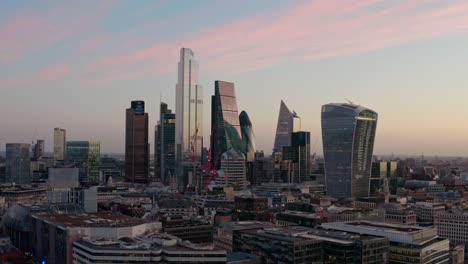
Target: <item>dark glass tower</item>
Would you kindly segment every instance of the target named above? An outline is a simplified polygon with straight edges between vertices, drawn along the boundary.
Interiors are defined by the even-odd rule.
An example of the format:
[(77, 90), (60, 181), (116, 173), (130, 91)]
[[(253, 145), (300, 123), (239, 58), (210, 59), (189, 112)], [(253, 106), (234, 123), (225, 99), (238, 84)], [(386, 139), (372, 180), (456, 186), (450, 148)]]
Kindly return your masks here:
[(175, 177), (175, 133), (176, 117), (174, 113), (169, 109), (166, 103), (161, 103), (160, 108), (160, 120), (157, 126), (157, 131), (155, 141), (156, 148), (155, 155), (155, 163), (156, 165), (155, 172), (160, 175), (160, 177), (163, 183), (168, 184), (170, 183), (171, 177)]
[(79, 180), (81, 185), (87, 186), (99, 184), (100, 152), (100, 142), (78, 141), (66, 141), (66, 148), (67, 166), (72, 167), (79, 168)]
[(297, 132), (293, 132), (291, 135), (291, 148), (290, 148), (292, 156), (292, 160), (294, 165), (294, 172), (292, 173), (293, 179), (292, 177), (292, 182), (300, 183), (301, 182), (310, 180), (310, 163), (311, 165), (310, 156), (310, 132), (301, 131)]
[(341, 198), (358, 197), (364, 197), (369, 196), (371, 166), (378, 114), (373, 111), (364, 107), (351, 104), (327, 104), (322, 107), (322, 132), (327, 194), (333, 197)]
[(240, 152), (243, 152), (243, 145), (241, 135), (237, 105), (235, 94), (234, 84), (232, 83), (221, 81), (215, 81), (215, 94), (212, 98), (212, 143), (211, 150), (213, 163), (219, 165), (219, 157), (225, 152), (230, 149), (233, 149)]
[(255, 157), (256, 148), (255, 141), (252, 124), (248, 115), (245, 111), (242, 111), (239, 116), (239, 119), (243, 144), (243, 151), (245, 155), (248, 162), (254, 161)]
[(291, 146), (291, 133), (296, 132), (300, 130), (300, 119), (298, 115), (294, 111), (290, 111), (289, 109), (283, 101), (281, 101), (280, 110), (278, 118), (277, 129), (275, 139), (274, 148), (273, 152), (281, 152), (284, 146)]
[(145, 110), (143, 101), (131, 101), (131, 108), (126, 110), (126, 132), (125, 155), (125, 176), (127, 182), (138, 183), (148, 183), (149, 150), (148, 137), (148, 115)]

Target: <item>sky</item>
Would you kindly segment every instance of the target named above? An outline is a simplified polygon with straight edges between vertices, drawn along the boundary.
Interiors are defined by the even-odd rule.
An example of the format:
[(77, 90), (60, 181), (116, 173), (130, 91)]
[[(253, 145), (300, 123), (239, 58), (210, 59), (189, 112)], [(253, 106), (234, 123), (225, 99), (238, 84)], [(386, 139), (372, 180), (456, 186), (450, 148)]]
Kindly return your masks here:
[(358, 0), (284, 1), (280, 0), (194, 1), (124, 1), (114, 0), (92, 1), (39, 1), (5, 0), (0, 2), (0, 150), (4, 150), (5, 144), (14, 142), (29, 143), (34, 139), (46, 139), (46, 151), (52, 151), (53, 127), (66, 128), (68, 140), (96, 140), (101, 142), (101, 153), (124, 153), (125, 111), (135, 99), (145, 100), (150, 119), (150, 135), (153, 135), (158, 113), (158, 105), (161, 100), (175, 108), (175, 89), (179, 51), (183, 47), (192, 48), (199, 63), (200, 85), (204, 86), (204, 134), (207, 139), (210, 129), (210, 97), (214, 92), (214, 80), (235, 82), (239, 112), (246, 109), (253, 124), (258, 149), (271, 153), (281, 99), (302, 118), (302, 130), (311, 132), (312, 152), (322, 153), (320, 111), (322, 104), (349, 101), (375, 110), (379, 116), (374, 154), (468, 155), (468, 71), (468, 2), (461, 0)]

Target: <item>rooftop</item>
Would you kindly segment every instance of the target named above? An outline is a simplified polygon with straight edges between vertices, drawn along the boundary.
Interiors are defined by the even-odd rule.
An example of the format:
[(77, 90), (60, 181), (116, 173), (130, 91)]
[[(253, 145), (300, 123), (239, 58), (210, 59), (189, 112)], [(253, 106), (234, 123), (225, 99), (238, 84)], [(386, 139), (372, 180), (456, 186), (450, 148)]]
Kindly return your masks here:
[(78, 214), (52, 214), (48, 213), (44, 214), (37, 214), (32, 217), (34, 217), (49, 222), (53, 223), (58, 226), (75, 227), (124, 227), (140, 225), (145, 223), (144, 220), (123, 215), (106, 212), (98, 212), (100, 213)]

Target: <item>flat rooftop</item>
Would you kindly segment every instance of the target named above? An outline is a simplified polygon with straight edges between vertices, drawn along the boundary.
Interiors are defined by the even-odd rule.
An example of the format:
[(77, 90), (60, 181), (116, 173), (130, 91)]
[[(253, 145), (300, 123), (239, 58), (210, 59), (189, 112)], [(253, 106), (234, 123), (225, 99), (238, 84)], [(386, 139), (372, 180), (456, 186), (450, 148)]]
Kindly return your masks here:
[(77, 214), (37, 214), (32, 216), (47, 222), (53, 223), (58, 226), (75, 227), (126, 227), (140, 225), (146, 223), (144, 220), (123, 215), (119, 214), (115, 214), (108, 212), (98, 212), (100, 213)]

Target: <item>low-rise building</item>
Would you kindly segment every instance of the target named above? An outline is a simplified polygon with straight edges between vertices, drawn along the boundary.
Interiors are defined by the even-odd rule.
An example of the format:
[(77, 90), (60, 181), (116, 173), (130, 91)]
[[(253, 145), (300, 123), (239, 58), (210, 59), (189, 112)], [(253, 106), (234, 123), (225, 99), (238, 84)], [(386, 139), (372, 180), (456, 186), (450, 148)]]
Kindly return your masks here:
[(276, 226), (270, 222), (250, 221), (240, 221), (238, 222), (227, 222), (222, 224), (217, 228), (213, 238), (213, 241), (216, 247), (223, 249), (230, 253), (233, 251), (233, 233), (234, 231), (254, 229), (259, 229), (272, 228)]
[(450, 240), (452, 244), (458, 245), (461, 244), (465, 245), (465, 251), (468, 251), (468, 213), (462, 211), (460, 210), (454, 209), (448, 212), (434, 216), (434, 225), (437, 229), (439, 236)]
[(388, 238), (390, 242), (389, 251), (389, 263), (448, 263), (449, 259), (449, 240), (438, 237), (436, 228), (429, 228), (414, 226), (401, 225), (368, 221), (354, 221), (352, 222), (346, 222), (326, 223), (322, 224), (323, 228), (327, 229), (374, 236), (384, 237)]
[(434, 221), (434, 216), (445, 212), (445, 206), (442, 204), (431, 203), (425, 202), (417, 202), (413, 205), (412, 206), (412, 210), (416, 213), (417, 219), (417, 223), (420, 225), (424, 226), (428, 226), (433, 225)]

